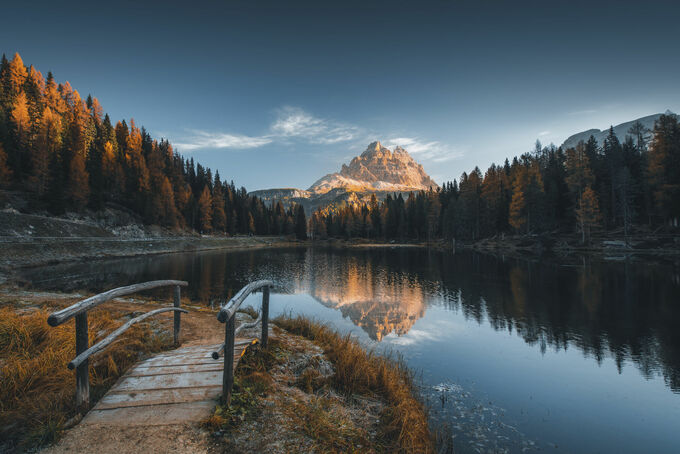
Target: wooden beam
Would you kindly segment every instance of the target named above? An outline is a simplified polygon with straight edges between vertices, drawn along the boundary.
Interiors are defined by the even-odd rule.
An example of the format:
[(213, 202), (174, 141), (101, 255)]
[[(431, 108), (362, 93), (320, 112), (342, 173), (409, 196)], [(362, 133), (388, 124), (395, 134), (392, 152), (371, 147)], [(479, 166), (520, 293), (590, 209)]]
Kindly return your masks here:
[[(235, 329), (234, 336), (235, 338), (242, 330), (254, 327), (262, 321), (262, 314), (260, 314), (257, 319), (253, 322), (239, 325), (239, 327)], [(213, 359), (217, 360), (224, 350), (225, 344), (223, 343), (216, 351), (212, 352)]]
[(235, 321), (234, 317), (230, 317), (225, 324), (225, 349), (224, 360), (223, 383), (223, 388), (222, 403), (228, 407), (230, 404), (234, 378), (234, 360), (233, 356), (235, 337)]
[[(84, 356), (76, 371), (76, 407), (85, 410), (89, 409), (89, 370), (87, 356)], [(75, 329), (76, 355), (83, 355), (88, 349), (88, 324), (87, 313), (81, 313), (76, 316), (75, 325)]]
[(263, 347), (266, 348), (268, 341), (268, 332), (269, 310), (269, 304), (270, 288), (271, 287), (267, 286), (263, 288), (262, 307), (260, 316), (262, 320), (261, 342)]
[[(175, 311), (174, 314), (173, 335), (175, 347), (179, 346), (180, 337), (181, 319), (181, 311)], [(179, 309), (181, 302), (181, 287), (177, 284), (174, 291), (174, 307)]]
[[(187, 313), (189, 312), (183, 309), (172, 307), (167, 307), (148, 312), (130, 320), (126, 323), (114, 331), (101, 341), (88, 349), (79, 353), (77, 352), (77, 356), (68, 364), (68, 368), (71, 369), (78, 367), (78, 371), (80, 371), (83, 364), (87, 365), (87, 358), (102, 350), (110, 344), (120, 335), (133, 325), (143, 320), (159, 313), (171, 311), (177, 311)], [(79, 314), (78, 317), (86, 317), (86, 314)], [(78, 335), (78, 330), (76, 334)]]
[(47, 321), (50, 326), (57, 326), (79, 314), (83, 313), (101, 304), (114, 298), (127, 295), (138, 292), (166, 286), (187, 286), (188, 282), (184, 281), (170, 280), (157, 280), (113, 289), (86, 299), (59, 311), (53, 313), (49, 316)]
[(222, 306), (216, 318), (222, 323), (224, 323), (233, 316), (245, 299), (253, 292), (263, 287), (269, 287), (274, 285), (273, 281), (267, 280), (258, 280), (260, 281), (255, 281), (248, 284), (244, 287), (228, 302)]

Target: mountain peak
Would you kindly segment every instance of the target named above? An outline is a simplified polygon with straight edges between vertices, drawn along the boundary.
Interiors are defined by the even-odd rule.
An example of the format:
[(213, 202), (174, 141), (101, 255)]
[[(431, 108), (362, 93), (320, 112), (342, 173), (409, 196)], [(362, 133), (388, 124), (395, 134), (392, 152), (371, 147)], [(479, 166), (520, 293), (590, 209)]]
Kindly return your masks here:
[(316, 182), (308, 191), (321, 194), (336, 188), (343, 188), (347, 190), (360, 192), (375, 191), (401, 191), (426, 190), (432, 187), (439, 187), (425, 172), (422, 166), (413, 160), (407, 151), (401, 147), (396, 147), (393, 152), (382, 145), (378, 140), (368, 145), (367, 149), (359, 156), (352, 159), (349, 165), (343, 164), (340, 172), (327, 175)]
[(375, 141), (371, 143), (370, 143), (366, 149), (361, 155), (361, 157), (366, 157), (374, 155), (378, 153), (381, 153), (390, 152), (390, 150), (382, 146), (382, 145), (379, 141)]

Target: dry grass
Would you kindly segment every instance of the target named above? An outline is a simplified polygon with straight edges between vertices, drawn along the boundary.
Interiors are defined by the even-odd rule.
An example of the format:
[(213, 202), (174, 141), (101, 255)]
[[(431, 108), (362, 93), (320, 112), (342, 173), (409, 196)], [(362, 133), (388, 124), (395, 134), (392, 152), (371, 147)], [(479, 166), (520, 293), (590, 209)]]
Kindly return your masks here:
[(309, 401), (299, 401), (293, 402), (284, 409), (287, 424), (290, 430), (296, 430), (301, 432), (314, 442), (311, 446), (305, 447), (311, 452), (334, 453), (371, 453), (383, 450), (375, 445), (366, 429), (356, 425), (341, 402), (331, 397), (313, 395)]
[[(49, 312), (39, 309), (21, 314), (13, 307), (2, 307), (0, 311), (0, 439), (6, 443), (5, 448), (19, 451), (53, 442), (69, 419), (77, 414), (74, 406), (75, 374), (65, 366), (75, 356), (74, 323), (70, 322), (55, 328), (49, 327), (46, 322)], [(136, 362), (143, 353), (160, 350), (171, 345), (171, 337), (166, 329), (155, 334), (150, 324), (134, 326), (117, 342), (90, 360), (90, 393), (92, 401), (97, 400), (127, 368)], [(96, 310), (89, 313), (90, 346), (124, 323), (123, 312), (114, 313), (103, 310)]]
[(388, 450), (393, 452), (426, 453), (433, 452), (433, 439), (429, 429), (424, 405), (417, 399), (411, 372), (404, 364), (365, 350), (354, 340), (347, 336), (342, 336), (330, 328), (302, 317), (279, 317), (274, 321), (276, 325), (292, 333), (306, 337), (322, 347), (335, 368), (335, 374), (332, 379), (335, 388), (349, 395), (355, 394), (379, 396), (388, 404), (382, 418), (382, 440), (386, 443), (395, 445)]

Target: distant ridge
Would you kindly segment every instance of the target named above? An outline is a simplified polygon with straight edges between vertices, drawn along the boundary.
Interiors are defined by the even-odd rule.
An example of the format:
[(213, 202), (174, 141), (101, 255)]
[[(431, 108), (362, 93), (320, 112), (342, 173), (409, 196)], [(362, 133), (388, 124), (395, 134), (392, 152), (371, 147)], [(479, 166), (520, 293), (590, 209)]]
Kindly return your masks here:
[[(620, 141), (624, 140), (626, 135), (630, 135), (628, 131), (635, 122), (638, 121), (652, 132), (655, 123), (661, 115), (674, 115), (676, 114), (667, 109), (663, 114), (659, 113), (643, 117), (614, 126), (614, 131)], [(573, 135), (567, 138), (561, 146), (564, 149), (575, 147), (581, 140), (585, 142), (590, 138), (591, 134), (601, 146), (610, 129), (608, 127), (603, 130), (597, 129), (590, 129)]]

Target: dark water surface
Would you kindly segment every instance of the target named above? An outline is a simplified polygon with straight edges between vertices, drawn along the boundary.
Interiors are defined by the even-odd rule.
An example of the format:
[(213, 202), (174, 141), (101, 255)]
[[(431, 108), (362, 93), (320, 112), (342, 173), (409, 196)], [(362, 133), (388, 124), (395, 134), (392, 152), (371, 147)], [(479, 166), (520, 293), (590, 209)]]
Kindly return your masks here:
[[(410, 366), (421, 373), (423, 391), (433, 408), (432, 418), (451, 426), (457, 453), (473, 452), (680, 453), (680, 266), (677, 262), (613, 261), (578, 259), (570, 262), (506, 259), (468, 253), (454, 254), (414, 248), (352, 250), (305, 249), (301, 248), (169, 255), (61, 265), (23, 271), (22, 277), (38, 288), (67, 290), (84, 289), (94, 291), (154, 279), (183, 279), (189, 281), (188, 297), (209, 304), (230, 297), (251, 279), (270, 278), (283, 287), (271, 296), (272, 313), (303, 313), (331, 323), (338, 329), (356, 335), (361, 342), (376, 349), (401, 353)], [(255, 294), (248, 300), (258, 309), (260, 296)]]

